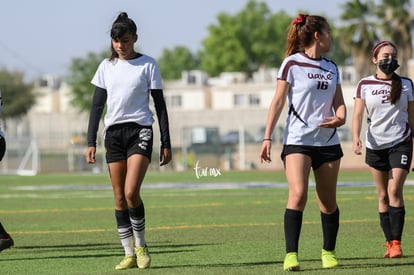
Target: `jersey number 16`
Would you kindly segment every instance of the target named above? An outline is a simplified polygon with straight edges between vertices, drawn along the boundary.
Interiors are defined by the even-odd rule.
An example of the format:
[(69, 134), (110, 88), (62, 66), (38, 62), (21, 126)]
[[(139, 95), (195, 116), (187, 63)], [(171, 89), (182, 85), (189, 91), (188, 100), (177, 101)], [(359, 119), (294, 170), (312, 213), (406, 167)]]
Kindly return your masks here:
[(317, 88), (319, 90), (327, 90), (329, 85), (330, 84), (326, 81), (318, 81)]

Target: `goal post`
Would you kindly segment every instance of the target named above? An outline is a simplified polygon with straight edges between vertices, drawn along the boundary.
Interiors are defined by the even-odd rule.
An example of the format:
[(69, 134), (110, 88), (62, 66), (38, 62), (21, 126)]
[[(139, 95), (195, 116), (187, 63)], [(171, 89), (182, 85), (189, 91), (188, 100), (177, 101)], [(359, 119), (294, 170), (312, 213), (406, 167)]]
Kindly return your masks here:
[(20, 147), (18, 151), (12, 146), (7, 146), (4, 158), (0, 164), (2, 168), (1, 171), (4, 174), (8, 174), (26, 176), (34, 176), (38, 174), (40, 169), (39, 160), (39, 153), (38, 146), (36, 140), (32, 138), (25, 149)]

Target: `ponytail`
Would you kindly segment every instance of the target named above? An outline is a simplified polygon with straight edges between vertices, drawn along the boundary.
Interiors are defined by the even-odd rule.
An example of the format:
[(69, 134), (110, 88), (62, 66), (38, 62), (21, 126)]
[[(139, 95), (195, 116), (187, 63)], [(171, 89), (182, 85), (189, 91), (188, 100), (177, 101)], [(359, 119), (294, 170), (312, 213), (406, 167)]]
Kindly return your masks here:
[[(137, 27), (134, 21), (127, 16), (129, 15), (125, 12), (121, 12), (113, 23), (112, 26), (110, 33), (111, 39), (117, 39), (121, 38), (124, 34), (129, 33), (136, 35), (137, 33)], [(113, 48), (112, 43), (111, 44), (111, 55), (110, 60), (115, 60), (113, 59), (118, 58), (118, 54), (116, 52)]]
[(297, 18), (293, 19), (289, 30), (287, 40), (286, 51), (285, 56), (288, 56), (298, 52), (304, 51), (304, 49), (312, 44), (314, 37), (315, 32), (321, 33), (325, 27), (327, 22), (325, 18), (321, 16), (315, 15), (299, 14)]
[(400, 98), (402, 90), (402, 81), (400, 76), (395, 73), (393, 73), (392, 78), (391, 87), (391, 91), (389, 97), (391, 104), (395, 104)]

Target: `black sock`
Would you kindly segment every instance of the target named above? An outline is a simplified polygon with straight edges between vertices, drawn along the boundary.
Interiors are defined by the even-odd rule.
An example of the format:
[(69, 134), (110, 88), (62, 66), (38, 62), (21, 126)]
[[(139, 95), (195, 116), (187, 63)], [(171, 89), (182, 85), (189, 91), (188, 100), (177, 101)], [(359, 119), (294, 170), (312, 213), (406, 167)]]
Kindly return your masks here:
[(325, 214), (321, 212), (321, 217), (323, 236), (323, 249), (328, 251), (332, 251), (335, 250), (337, 236), (339, 228), (339, 208), (337, 208), (337, 210), (331, 214)]
[(389, 218), (390, 222), (391, 240), (397, 240), (401, 241), (403, 228), (404, 227), (405, 217), (405, 207), (395, 207), (389, 206)]
[(0, 221), (0, 238), (9, 238), (9, 234), (8, 234), (2, 225)]
[(141, 219), (145, 218), (145, 210), (144, 205), (142, 202), (138, 207), (134, 208), (130, 208), (128, 209), (130, 217), (136, 219)]
[(128, 209), (124, 210), (115, 210), (115, 216), (118, 228), (119, 227), (126, 227), (131, 226), (130, 218), (129, 217), (129, 213)]
[(286, 253), (293, 252), (298, 252), (298, 246), (303, 216), (303, 212), (289, 209), (285, 209), (284, 222), (285, 239), (286, 247)]
[(380, 225), (383, 231), (386, 241), (387, 242), (389, 242), (391, 239), (391, 228), (390, 223), (389, 212), (381, 212), (379, 213), (380, 221)]
[(128, 209), (124, 210), (115, 210), (115, 216), (117, 224), (117, 227), (120, 239), (125, 239), (131, 237), (133, 234), (131, 222)]

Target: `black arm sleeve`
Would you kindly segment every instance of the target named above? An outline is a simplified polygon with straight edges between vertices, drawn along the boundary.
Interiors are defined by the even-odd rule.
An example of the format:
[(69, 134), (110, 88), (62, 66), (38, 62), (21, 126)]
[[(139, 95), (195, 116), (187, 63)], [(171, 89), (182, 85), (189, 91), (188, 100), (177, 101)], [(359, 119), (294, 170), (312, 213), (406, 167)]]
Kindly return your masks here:
[(87, 136), (88, 147), (96, 147), (97, 132), (99, 127), (99, 123), (102, 115), (107, 98), (107, 91), (104, 89), (99, 87), (95, 87), (95, 90), (93, 95), (91, 111), (90, 112), (89, 122)]
[(153, 99), (155, 107), (159, 125), (161, 138), (161, 148), (166, 148), (171, 149), (171, 145), (169, 127), (168, 115), (166, 106), (162, 90), (151, 90), (151, 95)]

